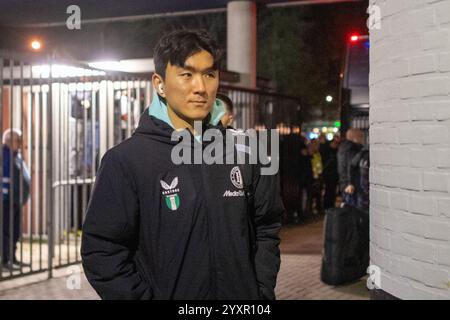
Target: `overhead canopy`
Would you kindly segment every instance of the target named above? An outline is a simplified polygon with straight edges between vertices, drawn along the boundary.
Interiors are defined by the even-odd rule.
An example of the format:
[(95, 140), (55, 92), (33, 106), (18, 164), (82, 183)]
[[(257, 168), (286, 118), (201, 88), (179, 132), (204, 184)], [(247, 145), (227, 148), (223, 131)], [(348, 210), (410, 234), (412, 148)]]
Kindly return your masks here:
[[(42, 26), (56, 24), (65, 22), (69, 15), (66, 11), (69, 6), (75, 4), (80, 7), (82, 21), (95, 21), (96, 19), (115, 18), (123, 18), (140, 16), (143, 17), (161, 14), (174, 13), (199, 12), (203, 11), (218, 12), (225, 10), (228, 0), (171, 0), (159, 1), (137, 0), (130, 1), (116, 0), (79, 0), (75, 1), (71, 0), (1, 0), (0, 5), (0, 24), (10, 26), (40, 25)], [(359, 0), (255, 0), (258, 3), (270, 6), (299, 5), (328, 3), (351, 2), (361, 1)]]

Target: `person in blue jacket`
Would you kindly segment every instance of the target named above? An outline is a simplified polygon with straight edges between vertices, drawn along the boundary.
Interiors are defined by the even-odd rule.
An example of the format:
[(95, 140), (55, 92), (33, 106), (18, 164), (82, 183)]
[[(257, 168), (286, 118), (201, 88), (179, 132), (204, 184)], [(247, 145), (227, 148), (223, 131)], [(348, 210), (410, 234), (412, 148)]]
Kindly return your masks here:
[[(3, 269), (16, 270), (20, 269), (20, 265), (27, 266), (17, 259), (15, 253), (17, 248), (17, 244), (20, 238), (20, 234), (22, 219), (21, 214), (23, 205), (27, 202), (30, 192), (30, 184), (31, 180), (29, 172), (20, 152), (22, 135), (19, 129), (8, 129), (4, 132), (2, 141), (3, 143), (2, 149), (3, 165), (2, 188), (3, 200), (3, 226), (2, 249), (2, 259)], [(13, 232), (11, 233), (11, 224)]]

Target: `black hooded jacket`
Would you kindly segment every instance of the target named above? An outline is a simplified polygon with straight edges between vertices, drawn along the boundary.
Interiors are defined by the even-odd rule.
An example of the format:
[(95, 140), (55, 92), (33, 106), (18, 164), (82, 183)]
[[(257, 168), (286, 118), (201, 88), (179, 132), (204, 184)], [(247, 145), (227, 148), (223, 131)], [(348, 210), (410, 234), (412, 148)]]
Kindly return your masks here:
[(339, 184), (341, 192), (343, 192), (347, 186), (351, 184), (351, 162), (354, 157), (360, 152), (363, 146), (355, 143), (349, 140), (344, 140), (339, 147), (337, 154), (337, 159), (339, 179)]
[(369, 148), (365, 147), (352, 159), (351, 164), (351, 183), (355, 186), (357, 206), (359, 209), (367, 211), (369, 210), (370, 202), (369, 192), (370, 184), (369, 178), (370, 174), (370, 157)]
[[(257, 167), (227, 164), (185, 164), (175, 165), (171, 160), (171, 150), (177, 142), (171, 141), (172, 128), (164, 122), (148, 114), (147, 109), (141, 117), (139, 126), (131, 138), (110, 149), (102, 159), (84, 223), (81, 250), (83, 266), (89, 281), (102, 299), (275, 299), (274, 289), (280, 265), (279, 238), (283, 210), (276, 176), (262, 176)], [(236, 186), (231, 177), (238, 167), (241, 172), (247, 187)]]

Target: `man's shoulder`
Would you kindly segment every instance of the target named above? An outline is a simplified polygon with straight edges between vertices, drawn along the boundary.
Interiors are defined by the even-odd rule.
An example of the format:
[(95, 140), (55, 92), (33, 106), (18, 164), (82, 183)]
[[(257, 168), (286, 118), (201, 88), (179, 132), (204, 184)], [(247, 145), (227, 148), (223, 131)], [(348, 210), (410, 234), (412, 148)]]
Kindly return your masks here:
[(153, 150), (158, 149), (159, 144), (154, 141), (155, 140), (143, 138), (141, 135), (137, 135), (133, 134), (132, 136), (122, 141), (108, 150), (121, 155), (130, 155), (140, 154), (144, 150)]
[(114, 146), (107, 150), (103, 157), (104, 160), (108, 161), (112, 161), (124, 163), (129, 163), (131, 159), (135, 158), (142, 154), (143, 147), (141, 143), (133, 136), (126, 139)]
[(107, 154), (113, 155), (117, 157), (122, 157), (128, 154), (135, 148), (135, 144), (134, 139), (133, 140), (132, 137), (125, 140), (124, 140), (111, 148), (107, 151)]

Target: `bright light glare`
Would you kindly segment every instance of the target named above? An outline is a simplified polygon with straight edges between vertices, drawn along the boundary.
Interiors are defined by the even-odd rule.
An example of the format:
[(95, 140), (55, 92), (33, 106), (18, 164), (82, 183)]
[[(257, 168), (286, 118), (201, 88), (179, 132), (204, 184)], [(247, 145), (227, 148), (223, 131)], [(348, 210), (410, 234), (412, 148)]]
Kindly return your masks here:
[(102, 61), (100, 62), (95, 62), (89, 63), (89, 66), (93, 68), (105, 70), (116, 71), (124, 71), (123, 69), (123, 65), (118, 61)]
[(31, 45), (32, 49), (37, 50), (39, 50), (41, 47), (41, 43), (37, 40), (33, 40), (31, 43)]
[[(89, 69), (64, 65), (52, 65), (51, 74), (53, 78), (64, 77), (71, 77), (94, 76), (99, 76), (107, 74), (102, 71), (93, 70)], [(37, 66), (33, 66), (32, 69), (33, 77), (37, 77), (48, 78), (50, 75), (50, 65), (39, 65)]]
[(311, 140), (316, 139), (318, 138), (318, 134), (313, 132), (310, 132), (309, 135), (309, 139)]

